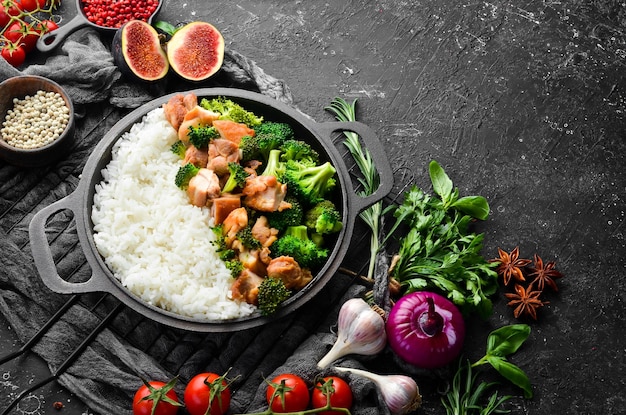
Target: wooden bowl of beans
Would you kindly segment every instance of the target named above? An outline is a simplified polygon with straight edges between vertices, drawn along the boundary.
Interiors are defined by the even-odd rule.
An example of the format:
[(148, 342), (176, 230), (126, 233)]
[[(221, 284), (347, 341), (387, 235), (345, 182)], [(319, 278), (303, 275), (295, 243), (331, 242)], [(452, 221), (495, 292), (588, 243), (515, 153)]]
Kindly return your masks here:
[(37, 167), (52, 163), (56, 161), (67, 153), (74, 139), (75, 128), (73, 103), (62, 87), (53, 81), (39, 76), (17, 76), (6, 80), (0, 84), (0, 158), (13, 165), (24, 167)]

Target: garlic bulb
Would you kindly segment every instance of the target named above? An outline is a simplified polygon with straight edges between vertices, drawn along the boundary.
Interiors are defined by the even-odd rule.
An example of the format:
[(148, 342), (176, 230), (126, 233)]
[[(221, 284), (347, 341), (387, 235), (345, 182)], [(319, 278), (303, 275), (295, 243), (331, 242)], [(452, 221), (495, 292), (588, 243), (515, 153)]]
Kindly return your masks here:
[(318, 362), (317, 366), (321, 369), (326, 367), (339, 358), (349, 354), (372, 355), (376, 354), (383, 350), (386, 344), (386, 339), (385, 322), (381, 315), (372, 309), (363, 299), (357, 298), (353, 298), (344, 303), (339, 312), (337, 333), (338, 337), (335, 343), (329, 352)]
[(422, 399), (417, 384), (411, 377), (403, 375), (380, 375), (366, 371), (352, 368), (334, 367), (334, 369), (343, 372), (349, 372), (372, 380), (380, 390), (384, 400), (392, 415), (402, 415), (413, 411), (421, 406)]

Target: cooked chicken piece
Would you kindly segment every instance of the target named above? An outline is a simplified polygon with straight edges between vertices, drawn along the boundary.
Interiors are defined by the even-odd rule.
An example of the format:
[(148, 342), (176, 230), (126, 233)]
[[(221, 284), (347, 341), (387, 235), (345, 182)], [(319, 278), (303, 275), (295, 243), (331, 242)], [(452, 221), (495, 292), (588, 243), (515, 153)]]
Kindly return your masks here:
[(248, 215), (246, 210), (244, 207), (240, 207), (231, 211), (228, 215), (223, 222), (223, 232), (225, 236), (225, 241), (228, 247), (231, 247), (233, 243), (236, 239), (236, 234), (248, 224)]
[(251, 230), (253, 237), (261, 242), (262, 247), (269, 247), (277, 238), (279, 231), (274, 228), (270, 228), (268, 220), (265, 216), (261, 216), (257, 218), (257, 219)]
[(178, 130), (186, 114), (198, 104), (197, 98), (194, 93), (189, 93), (185, 95), (177, 94), (170, 98), (167, 103), (163, 104), (164, 113), (166, 118), (170, 123), (174, 129)]
[(177, 130), (182, 122), (187, 111), (184, 104), (184, 96), (181, 94), (176, 94), (169, 99), (167, 103), (163, 104), (163, 108), (165, 117), (175, 130)]
[(288, 289), (295, 289), (297, 290), (302, 288), (312, 280), (312, 273), (307, 269), (301, 268), (297, 262), (292, 257), (286, 256), (282, 256), (273, 259), (267, 266), (267, 277), (280, 278)]
[(211, 214), (214, 219), (215, 224), (221, 224), (230, 213), (234, 210), (241, 207), (241, 195), (222, 194), (220, 197), (213, 199), (213, 202), (211, 206)]
[(244, 269), (231, 286), (231, 298), (235, 300), (242, 300), (250, 304), (258, 305), (258, 288), (264, 279), (248, 269)]
[(190, 145), (185, 152), (184, 159), (184, 164), (191, 163), (198, 167), (205, 168), (207, 167), (209, 156), (207, 151), (199, 149), (192, 145)]
[(266, 176), (250, 176), (246, 179), (246, 183), (242, 191), (245, 197), (243, 201), (244, 205), (259, 211), (267, 212), (280, 211), (290, 208), (291, 204), (284, 201), (287, 190), (287, 186), (278, 182), (275, 176), (270, 175)]
[(222, 139), (215, 139), (210, 142), (208, 152), (208, 167), (215, 171), (219, 176), (228, 173), (228, 162), (238, 162), (240, 157), (239, 147), (230, 140)]
[(215, 120), (212, 125), (216, 128), (222, 138), (229, 140), (236, 144), (238, 146), (241, 140), (245, 136), (255, 136), (255, 131), (246, 125), (242, 123), (238, 123), (228, 120)]
[(254, 273), (262, 276), (266, 275), (266, 265), (261, 259), (261, 250), (256, 249), (254, 250), (249, 250), (241, 246), (239, 249), (239, 253), (238, 258), (242, 264), (244, 268), (248, 269)]
[(198, 105), (198, 101), (197, 97), (194, 93), (190, 92), (185, 95), (183, 99), (183, 103), (185, 108), (189, 111)]
[(268, 265), (271, 261), (272, 260), (270, 248), (268, 247), (262, 247), (259, 252), (259, 259), (266, 265)]
[(197, 105), (186, 113), (178, 129), (178, 138), (185, 143), (188, 143), (188, 135), (190, 127), (209, 126), (219, 117), (219, 114), (205, 109)]
[(257, 172), (258, 168), (262, 165), (262, 162), (258, 160), (251, 160), (247, 162), (246, 162), (244, 166), (244, 168), (249, 174), (257, 176), (255, 175), (259, 174)]
[(220, 196), (221, 190), (218, 177), (213, 171), (205, 168), (203, 168), (189, 181), (189, 185), (187, 191), (191, 204), (201, 207), (206, 206), (215, 198)]

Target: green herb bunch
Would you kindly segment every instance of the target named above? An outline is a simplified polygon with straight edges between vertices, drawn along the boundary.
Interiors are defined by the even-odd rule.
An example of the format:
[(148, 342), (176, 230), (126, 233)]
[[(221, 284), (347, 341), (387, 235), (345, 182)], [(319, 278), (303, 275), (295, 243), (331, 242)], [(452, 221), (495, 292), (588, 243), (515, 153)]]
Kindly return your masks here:
[(470, 229), (470, 224), (477, 219), (484, 220), (489, 216), (489, 205), (483, 196), (470, 196), (460, 197), (458, 188), (454, 188), (451, 180), (440, 165), (435, 161), (430, 162), (429, 173), (436, 196), (431, 196), (415, 185), (406, 193), (403, 203), (395, 208), (394, 214), (396, 221), (388, 235), (392, 235), (402, 224), (408, 229), (399, 240), (399, 247), (391, 268), (391, 276), (401, 283), (407, 292), (431, 289), (443, 293), (465, 313), (476, 312), (483, 318), (487, 318), (492, 312), (492, 304), (489, 297), (497, 291), (497, 274), (493, 268), (497, 265), (489, 262), (481, 256), (484, 234), (473, 233)]

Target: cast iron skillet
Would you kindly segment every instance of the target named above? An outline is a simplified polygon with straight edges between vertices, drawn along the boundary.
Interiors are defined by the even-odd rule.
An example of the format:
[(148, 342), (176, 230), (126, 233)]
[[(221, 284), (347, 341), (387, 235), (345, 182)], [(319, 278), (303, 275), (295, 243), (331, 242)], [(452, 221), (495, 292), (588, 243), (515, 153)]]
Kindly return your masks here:
[[(117, 123), (103, 138), (86, 162), (79, 184), (73, 193), (39, 211), (33, 218), (29, 227), (31, 246), (36, 266), (43, 281), (52, 291), (68, 294), (92, 292), (108, 292), (139, 313), (153, 320), (173, 327), (202, 332), (226, 332), (262, 325), (293, 312), (316, 295), (331, 279), (339, 267), (349, 247), (356, 217), (364, 209), (380, 200), (391, 191), (393, 184), (393, 174), (383, 148), (376, 136), (366, 125), (356, 122), (335, 122), (317, 123), (287, 105), (260, 94), (239, 89), (221, 88), (206, 88), (191, 91), (200, 98), (222, 96), (229, 98), (268, 120), (286, 122), (292, 125), (298, 138), (307, 141), (320, 153), (320, 157), (331, 162), (336, 169), (338, 178), (335, 192), (331, 197), (341, 212), (344, 225), (334, 241), (329, 241), (329, 259), (307, 286), (287, 300), (278, 311), (270, 316), (261, 316), (259, 312), (243, 318), (226, 320), (203, 320), (182, 316), (149, 304), (122, 286), (105, 264), (94, 243), (91, 213), (96, 184), (102, 181), (101, 171), (110, 162), (112, 147), (121, 135), (126, 132), (148, 112), (168, 101), (172, 94), (154, 100), (133, 111)], [(85, 282), (73, 283), (65, 280), (58, 273), (45, 231), (47, 220), (58, 212), (66, 209), (73, 211), (79, 241), (92, 270), (91, 278)], [(380, 176), (380, 187), (374, 194), (364, 197), (357, 195), (347, 168), (331, 139), (331, 133), (342, 130), (350, 130), (359, 134), (371, 153)]]
[[(54, 49), (61, 44), (64, 39), (77, 30), (84, 27), (92, 27), (104, 33), (114, 34), (119, 29), (110, 27), (102, 26), (96, 24), (88, 20), (83, 11), (83, 0), (76, 0), (76, 8), (77, 12), (76, 16), (67, 23), (62, 25), (57, 29), (51, 32), (45, 34), (38, 39), (36, 45), (37, 49), (42, 52), (48, 52)], [(150, 25), (153, 19), (157, 15), (161, 8), (164, 0), (159, 0), (157, 7), (147, 21)]]

